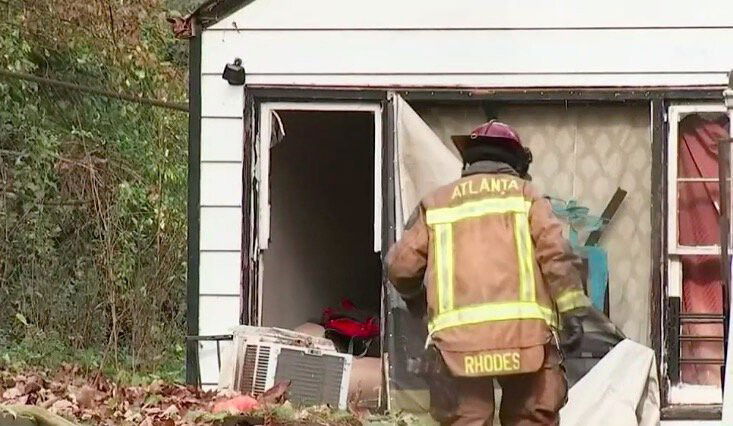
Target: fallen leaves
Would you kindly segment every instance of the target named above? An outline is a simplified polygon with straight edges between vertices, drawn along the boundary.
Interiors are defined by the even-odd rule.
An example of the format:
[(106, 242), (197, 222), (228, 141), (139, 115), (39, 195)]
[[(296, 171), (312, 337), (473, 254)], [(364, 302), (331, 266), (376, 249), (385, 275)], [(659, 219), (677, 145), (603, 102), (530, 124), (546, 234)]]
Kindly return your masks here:
[(79, 423), (106, 425), (129, 425), (170, 426), (199, 424), (189, 418), (188, 413), (196, 411), (207, 411), (220, 396), (216, 392), (160, 381), (156, 381), (144, 386), (122, 386), (103, 377), (84, 377), (75, 366), (66, 366), (54, 375), (38, 372), (15, 374), (9, 371), (0, 369), (0, 404), (16, 406), (35, 406)]
[(38, 416), (54, 414), (80, 424), (138, 426), (179, 426), (212, 424), (231, 425), (338, 425), (347, 426), (405, 424), (420, 424), (402, 417), (398, 418), (387, 416), (384, 421), (379, 417), (374, 423), (369, 411), (359, 400), (359, 395), (352, 395), (348, 411), (338, 411), (328, 406), (294, 407), (288, 399), (289, 381), (278, 383), (256, 398), (230, 391), (216, 392), (160, 381), (155, 381), (144, 386), (123, 386), (102, 376), (87, 377), (74, 366), (66, 366), (54, 375), (42, 372), (13, 373), (0, 368), (0, 411), (20, 408)]
[(85, 383), (79, 391), (74, 393), (72, 396), (76, 403), (81, 407), (90, 409), (94, 407), (95, 403), (102, 399), (103, 399), (103, 395), (96, 389)]
[[(46, 382), (43, 378), (35, 374), (29, 375), (22, 375), (22, 374), (15, 377), (15, 379), (11, 382), (13, 386), (7, 389), (2, 392), (2, 400), (9, 400), (19, 404), (26, 405), (24, 404), (35, 405), (39, 397), (38, 392), (45, 388)], [(4, 384), (7, 380), (3, 379), (2, 381)]]
[(71, 401), (64, 399), (57, 399), (50, 407), (49, 411), (55, 414), (70, 418), (73, 417), (75, 405)]

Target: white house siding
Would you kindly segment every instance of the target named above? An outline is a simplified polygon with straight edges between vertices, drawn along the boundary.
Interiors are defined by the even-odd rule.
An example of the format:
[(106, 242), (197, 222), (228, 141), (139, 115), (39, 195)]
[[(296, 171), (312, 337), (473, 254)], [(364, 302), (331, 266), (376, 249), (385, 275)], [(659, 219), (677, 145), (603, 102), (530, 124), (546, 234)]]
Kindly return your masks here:
[(707, 0), (701, 4), (675, 0), (617, 0), (613, 2), (592, 2), (580, 0), (568, 0), (561, 2), (554, 0), (514, 0), (510, 2), (488, 2), (484, 0), (374, 0), (366, 2), (335, 0), (256, 0), (250, 5), (215, 24), (210, 29), (281, 29), (294, 28), (313, 29), (336, 28), (478, 28), (590, 28), (643, 27), (707, 27), (732, 25), (733, 17), (724, 13), (731, 10), (728, 0)]
[(727, 47), (733, 45), (733, 1), (711, 1), (700, 5), (687, 2), (649, 1), (591, 2), (575, 0), (560, 3), (548, 1), (487, 2), (478, 0), (438, 1), (403, 0), (398, 2), (382, 0), (364, 3), (333, 0), (300, 1), (296, 0), (257, 0), (204, 32), (203, 69), (204, 75), (220, 75), (223, 66), (236, 56), (243, 59), (249, 84), (344, 86), (435, 87), (537, 87), (718, 85), (726, 83), (726, 73), (733, 65), (733, 55)]
[[(242, 227), (243, 107), (243, 87), (229, 86), (220, 76), (216, 78), (204, 76), (202, 80), (202, 118), (201, 127), (200, 202), (199, 335), (226, 334), (230, 327), (238, 324), (240, 308), (240, 282)], [(200, 348), (201, 379), (204, 384), (218, 382), (217, 353), (215, 342), (202, 342)], [(228, 342), (222, 342), (222, 349), (227, 346)]]

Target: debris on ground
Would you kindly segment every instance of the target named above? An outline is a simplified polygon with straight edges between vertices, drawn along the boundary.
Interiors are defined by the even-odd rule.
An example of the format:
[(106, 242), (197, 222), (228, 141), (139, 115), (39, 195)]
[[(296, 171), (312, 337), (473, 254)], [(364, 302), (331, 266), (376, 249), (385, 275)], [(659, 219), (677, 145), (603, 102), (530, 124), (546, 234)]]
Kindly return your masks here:
[(143, 386), (122, 386), (101, 375), (85, 378), (76, 366), (66, 365), (55, 373), (36, 371), (17, 373), (6, 370), (0, 370), (0, 406), (37, 406), (51, 413), (82, 424), (119, 425), (126, 424), (143, 425), (161, 425), (196, 424), (185, 419), (192, 410), (206, 410), (216, 399), (221, 397), (217, 392), (205, 391), (192, 387), (168, 383), (158, 380)]
[(258, 401), (254, 398), (248, 395), (241, 395), (233, 398), (224, 400), (217, 403), (213, 406), (212, 413), (219, 413), (224, 412), (229, 413), (233, 413), (250, 412), (258, 407)]
[(57, 372), (33, 371), (15, 372), (0, 367), (0, 420), (19, 417), (34, 420), (30, 424), (55, 426), (90, 425), (176, 426), (183, 425), (273, 425), (341, 425), (345, 426), (418, 425), (417, 420), (408, 415), (394, 416), (374, 416), (352, 399), (349, 411), (339, 411), (326, 406), (296, 407), (287, 400), (288, 382), (278, 383), (257, 398), (230, 392), (206, 391), (193, 387), (156, 380), (141, 386), (125, 386), (110, 380), (102, 375), (86, 376), (76, 366), (66, 365)]

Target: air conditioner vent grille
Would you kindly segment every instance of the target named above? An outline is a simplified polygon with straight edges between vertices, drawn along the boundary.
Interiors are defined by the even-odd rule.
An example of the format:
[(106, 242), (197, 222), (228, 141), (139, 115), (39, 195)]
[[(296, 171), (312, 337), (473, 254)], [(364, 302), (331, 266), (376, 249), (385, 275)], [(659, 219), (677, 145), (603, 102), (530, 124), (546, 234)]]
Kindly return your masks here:
[(333, 407), (338, 407), (344, 371), (344, 357), (329, 355), (314, 355), (301, 351), (283, 348), (278, 357), (275, 375), (275, 383), (286, 381), (291, 381), (289, 392), (290, 399), (293, 403), (304, 405), (327, 404)]
[(259, 395), (266, 390), (267, 380), (267, 376), (269, 365), (271, 348), (268, 346), (259, 346), (255, 375), (252, 391), (255, 396)]
[(245, 351), (241, 379), (238, 387), (240, 391), (249, 392), (253, 385), (256, 370), (257, 352), (257, 345), (247, 345)]

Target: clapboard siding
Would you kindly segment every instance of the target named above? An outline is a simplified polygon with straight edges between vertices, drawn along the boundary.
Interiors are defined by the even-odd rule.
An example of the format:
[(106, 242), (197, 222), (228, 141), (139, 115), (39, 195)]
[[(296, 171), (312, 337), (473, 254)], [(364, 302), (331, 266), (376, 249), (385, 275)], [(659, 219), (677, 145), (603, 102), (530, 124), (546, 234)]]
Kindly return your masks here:
[(200, 261), (199, 272), (200, 286), (199, 290), (200, 294), (219, 295), (226, 295), (239, 294), (240, 290), (241, 262), (241, 254), (234, 251), (232, 252), (204, 252), (200, 253)]
[[(232, 328), (239, 323), (240, 299), (239, 295), (223, 296), (202, 295), (199, 299), (199, 334), (205, 336), (229, 334)], [(199, 358), (201, 382), (205, 384), (217, 384), (219, 377), (219, 368), (215, 342), (203, 341), (199, 343)], [(222, 342), (221, 350), (225, 349), (230, 343)]]
[(730, 70), (733, 60), (730, 50), (721, 47), (733, 45), (733, 28), (723, 29), (605, 30), (574, 30), (552, 31), (530, 30), (504, 31), (485, 30), (415, 31), (247, 31), (205, 32), (202, 71), (214, 74), (226, 85), (220, 76), (225, 63), (233, 61), (234, 55), (241, 56), (248, 74), (430, 74), (477, 74), (628, 73), (706, 72)]
[[(237, 30), (204, 32), (202, 68), (205, 80), (215, 78), (225, 84), (220, 76), (224, 65), (237, 57), (243, 58), (249, 84), (278, 84), (396, 86), (528, 87), (573, 86), (693, 85), (726, 83), (725, 74), (733, 64), (733, 55), (721, 46), (733, 46), (733, 27), (726, 28), (648, 29), (614, 29), (518, 30), (512, 31), (490, 30), (426, 30), (404, 31), (395, 30), (303, 31), (286, 30), (266, 31)], [(233, 102), (215, 95), (224, 89), (219, 88), (209, 101), (212, 110), (221, 109), (223, 102)]]
[(199, 313), (200, 317), (200, 331), (201, 335), (218, 335), (231, 333), (231, 327), (238, 325), (240, 297), (231, 296), (212, 296), (202, 295), (200, 299)]
[[(199, 299), (199, 334), (204, 336), (221, 335), (231, 333), (231, 329), (238, 324), (240, 299), (239, 295), (227, 296), (216, 296), (202, 295)], [(199, 360), (201, 383), (206, 384), (217, 384), (219, 377), (219, 368), (215, 341), (201, 341), (199, 345)], [(230, 344), (222, 341), (221, 349), (224, 349)]]
[(242, 187), (243, 181), (242, 162), (236, 162), (228, 163), (220, 162), (202, 162), (201, 167), (201, 206), (230, 206), (241, 207), (242, 201)]
[[(232, 161), (241, 162), (243, 158), (243, 120), (239, 117), (231, 118), (203, 118), (201, 124), (201, 161), (205, 162), (226, 161)], [(238, 91), (231, 94), (238, 97)]]
[[(231, 328), (239, 324), (242, 228), (243, 170), (243, 113), (244, 87), (230, 85), (219, 75), (201, 75), (202, 105), (201, 133), (200, 192), (199, 312), (199, 335), (227, 334), (231, 332)], [(199, 346), (199, 363), (202, 384), (218, 383), (219, 375), (215, 342), (201, 342)]]
[(335, 28), (542, 28), (611, 27), (733, 26), (733, 11), (730, 0), (708, 0), (701, 2), (658, 0), (620, 0), (603, 2), (582, 0), (516, 0), (503, 2), (480, 0), (373, 0), (364, 2), (337, 0), (256, 0), (210, 28), (219, 29)]
[[(221, 72), (227, 62), (232, 62), (231, 53), (228, 60), (220, 61), (221, 68), (216, 75), (202, 75), (201, 79), (202, 95), (202, 116), (204, 119), (209, 118), (239, 118), (243, 117), (243, 103), (244, 95), (242, 87), (229, 85), (221, 76)], [(213, 71), (214, 64), (203, 65), (207, 55), (208, 54), (202, 53), (202, 70), (204, 73)], [(206, 40), (202, 40), (202, 48), (205, 53), (211, 47)], [(231, 49), (231, 45), (226, 47), (223, 44), (221, 47), (225, 50)], [(222, 56), (226, 52), (221, 52)]]
[(201, 251), (241, 251), (242, 220), (242, 207), (201, 207), (200, 214), (200, 247)]

